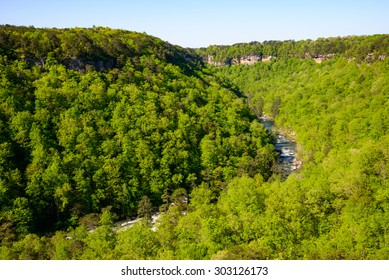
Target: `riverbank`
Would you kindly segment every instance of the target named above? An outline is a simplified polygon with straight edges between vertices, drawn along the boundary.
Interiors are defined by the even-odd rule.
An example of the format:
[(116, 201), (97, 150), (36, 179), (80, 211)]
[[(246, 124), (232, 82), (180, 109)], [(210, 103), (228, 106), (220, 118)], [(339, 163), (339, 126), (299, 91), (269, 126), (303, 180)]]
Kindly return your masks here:
[(274, 142), (275, 150), (278, 154), (277, 159), (277, 165), (275, 169), (275, 173), (281, 173), (282, 178), (285, 179), (294, 171), (300, 169), (302, 166), (302, 160), (296, 157), (297, 151), (297, 145), (294, 139), (294, 137), (290, 136), (290, 133), (286, 134), (284, 133), (275, 125), (274, 120), (267, 116), (262, 116), (259, 120), (264, 126), (268, 131), (268, 132), (272, 134), (274, 138)]

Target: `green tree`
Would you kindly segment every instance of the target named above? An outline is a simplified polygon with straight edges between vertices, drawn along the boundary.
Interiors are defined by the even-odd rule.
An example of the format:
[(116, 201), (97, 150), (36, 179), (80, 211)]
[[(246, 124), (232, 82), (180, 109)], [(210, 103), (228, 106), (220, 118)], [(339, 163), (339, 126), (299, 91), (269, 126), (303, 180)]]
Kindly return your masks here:
[(143, 217), (147, 222), (151, 222), (152, 217), (152, 213), (153, 209), (152, 204), (150, 200), (147, 196), (143, 196), (141, 200), (139, 201), (138, 206), (138, 212), (137, 210), (138, 217)]

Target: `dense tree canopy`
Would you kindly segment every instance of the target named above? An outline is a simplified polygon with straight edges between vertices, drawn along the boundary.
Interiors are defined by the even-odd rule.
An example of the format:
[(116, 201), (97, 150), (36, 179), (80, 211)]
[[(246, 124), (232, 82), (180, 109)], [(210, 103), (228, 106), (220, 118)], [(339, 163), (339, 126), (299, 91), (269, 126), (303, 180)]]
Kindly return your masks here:
[(278, 41), (274, 40), (261, 42), (241, 43), (235, 44), (231, 46), (223, 46), (213, 45), (206, 48), (197, 49), (196, 52), (203, 57), (208, 55), (213, 57), (213, 61), (230, 64), (232, 60), (237, 58), (254, 55), (262, 58), (271, 57), (288, 58), (292, 57), (299, 58), (313, 58), (321, 57), (328, 58), (334, 56), (341, 56), (350, 59), (355, 59), (358, 61), (371, 61), (381, 59), (387, 55), (389, 51), (389, 38), (388, 34), (382, 35), (361, 36), (334, 37), (326, 38), (320, 38), (316, 40), (304, 40), (296, 41), (292, 40), (282, 41)]
[[(340, 57), (319, 63), (294, 58), (280, 59), (267, 63), (258, 63), (252, 66), (237, 65), (225, 68), (215, 68), (215, 73), (235, 84), (246, 94), (248, 104), (253, 110), (273, 117), (282, 129), (296, 139), (300, 147), (298, 152), (304, 163), (304, 168), (291, 176), (284, 182), (265, 184), (265, 214), (269, 223), (275, 222), (278, 226), (269, 232), (273, 253), (281, 253), (283, 258), (334, 259), (360, 259), (371, 258), (388, 259), (386, 222), (389, 216), (388, 178), (389, 134), (389, 59), (359, 64)], [(278, 256), (269, 254), (272, 258)]]
[[(12, 240), (30, 233), (41, 233), (78, 226), (81, 218), (109, 206), (117, 217), (131, 216), (138, 213), (144, 216), (163, 204), (163, 195), (168, 202), (178, 188), (190, 192), (199, 185), (205, 184), (216, 195), (236, 176), (261, 174), (265, 179), (270, 177), (274, 156), (271, 140), (244, 102), (195, 63), (190, 54), (179, 48), (142, 34), (106, 29), (91, 30), (81, 29), (55, 30), (3, 27), (2, 33), (9, 45), (3, 44), (0, 64), (1, 82), (0, 96), (1, 158), (0, 162), (1, 178), (1, 235)], [(67, 59), (80, 61), (118, 56), (127, 53), (121, 64), (105, 69), (82, 68), (73, 70)], [(99, 49), (99, 45), (114, 38), (125, 46), (116, 53), (112, 42)], [(46, 33), (51, 36), (54, 46), (44, 46)], [(42, 59), (42, 63), (28, 63), (37, 58)], [(69, 46), (86, 46), (73, 49)]]
[[(239, 44), (229, 47), (211, 47), (194, 51), (173, 46), (149, 35), (107, 28), (41, 29), (30, 27), (0, 26), (0, 259), (388, 259), (389, 185), (389, 68), (387, 35), (357, 36), (300, 41)], [(274, 172), (275, 158), (273, 139), (257, 119), (264, 115), (271, 116), (282, 131), (298, 142), (298, 157), (303, 160), (303, 167), (284, 180)], [(277, 60), (218, 68), (205, 65), (197, 54), (209, 54), (221, 61), (258, 52), (262, 55), (275, 55)], [(127, 229), (117, 229), (116, 220), (137, 215), (140, 220)], [(318, 63), (305, 58), (324, 54), (335, 54), (331, 59)], [(155, 224), (152, 215), (158, 212), (159, 218)]]

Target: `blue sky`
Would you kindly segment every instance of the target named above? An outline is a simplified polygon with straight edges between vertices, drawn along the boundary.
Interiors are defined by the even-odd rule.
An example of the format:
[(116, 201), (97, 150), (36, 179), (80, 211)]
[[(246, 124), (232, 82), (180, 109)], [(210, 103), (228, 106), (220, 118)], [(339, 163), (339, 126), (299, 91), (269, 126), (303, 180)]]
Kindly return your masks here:
[(89, 0), (35, 0), (0, 0), (0, 24), (25, 25), (33, 25), (37, 27), (85, 27), (100, 26), (124, 29), (146, 33), (185, 47), (205, 47), (212, 44), (231, 44), (239, 42), (262, 41), (266, 40), (311, 39), (334, 36), (380, 34), (389, 33), (389, 0), (326, 0), (320, 1), (296, 0), (292, 1), (280, 0), (196, 0), (136, 0)]

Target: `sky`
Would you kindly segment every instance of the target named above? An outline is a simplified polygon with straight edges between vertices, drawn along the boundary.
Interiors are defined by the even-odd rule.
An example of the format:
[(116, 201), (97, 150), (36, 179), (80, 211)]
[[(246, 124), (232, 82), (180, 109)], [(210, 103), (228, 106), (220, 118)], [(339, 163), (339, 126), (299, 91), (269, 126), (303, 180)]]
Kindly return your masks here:
[(289, 0), (160, 0), (34, 0), (0, 0), (0, 24), (22, 25), (26, 26), (66, 28), (73, 27), (88, 27), (99, 26), (123, 29), (146, 33), (160, 38), (171, 43), (186, 47), (206, 47), (210, 45), (230, 45), (235, 43), (244, 42), (272, 40), (289, 40), (316, 39), (320, 37), (328, 37), (356, 35), (389, 34), (389, 0)]

